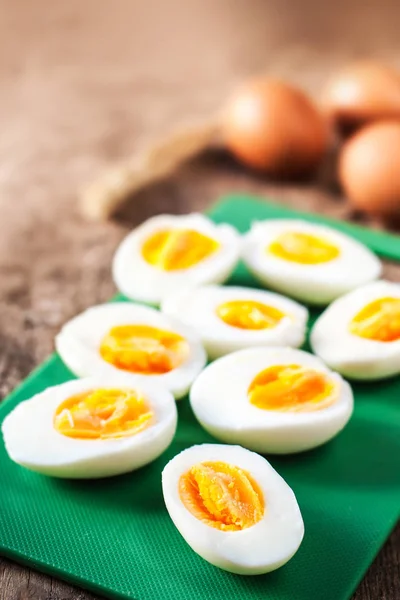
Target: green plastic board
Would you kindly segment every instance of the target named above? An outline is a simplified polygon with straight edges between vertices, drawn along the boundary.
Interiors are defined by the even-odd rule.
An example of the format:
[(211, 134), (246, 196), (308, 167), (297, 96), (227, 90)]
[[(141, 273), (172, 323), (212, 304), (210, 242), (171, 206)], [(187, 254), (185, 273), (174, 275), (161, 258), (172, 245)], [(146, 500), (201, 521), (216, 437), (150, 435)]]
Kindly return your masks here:
[[(304, 519), (306, 532), (303, 544), (294, 558), (280, 570), (264, 576), (246, 577), (226, 573), (208, 564), (192, 551), (175, 528), (167, 513), (162, 499), (160, 475), (166, 461), (191, 444), (214, 441), (195, 421), (186, 398), (179, 402), (179, 428), (173, 444), (158, 460), (134, 473), (106, 480), (76, 481), (51, 479), (30, 472), (12, 463), (0, 442), (0, 553), (17, 561), (54, 575), (110, 598), (133, 598), (137, 600), (212, 600), (223, 598), (277, 600), (340, 600), (349, 598), (398, 518), (400, 502), (400, 377), (381, 382), (354, 385), (355, 411), (350, 423), (338, 437), (321, 448), (300, 455), (270, 458), (272, 464), (295, 491)], [(272, 217), (290, 217), (298, 214), (273, 204), (237, 196), (223, 200), (209, 213), (216, 222), (228, 221), (244, 233), (253, 220)], [(0, 407), (0, 421), (18, 403), (49, 386), (73, 378), (56, 356), (52, 356), (27, 379)], [(400, 261), (400, 238), (322, 219), (354, 235), (383, 256)], [(230, 283), (255, 286), (254, 282), (243, 267), (239, 267)], [(321, 217), (306, 215), (307, 219), (321, 221)]]

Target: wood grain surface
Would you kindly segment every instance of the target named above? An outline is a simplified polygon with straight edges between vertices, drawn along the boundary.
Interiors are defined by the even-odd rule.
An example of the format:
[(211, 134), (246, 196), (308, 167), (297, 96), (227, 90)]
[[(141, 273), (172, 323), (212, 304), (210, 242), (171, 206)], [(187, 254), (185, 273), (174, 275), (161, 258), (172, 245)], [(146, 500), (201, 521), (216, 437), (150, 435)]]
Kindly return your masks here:
[[(107, 299), (115, 292), (110, 276), (110, 261), (116, 246), (132, 225), (155, 213), (202, 210), (223, 193), (245, 191), (276, 198), (289, 205), (363, 222), (365, 217), (353, 213), (336, 188), (333, 177), (334, 156), (326, 164), (313, 182), (284, 185), (251, 175), (224, 156), (211, 154), (189, 163), (173, 177), (142, 192), (109, 224), (86, 224), (77, 212), (77, 190), (100, 172), (168, 129), (206, 116), (218, 109), (226, 94), (241, 78), (260, 70), (291, 79), (316, 95), (331, 70), (349, 59), (369, 54), (400, 66), (398, 43), (399, 4), (396, 0), (373, 3), (339, 0), (330, 5), (312, 0), (235, 0), (172, 0), (168, 3), (100, 0), (39, 2), (22, 0), (1, 1), (0, 40), (0, 226), (0, 274), (1, 296), (0, 325), (0, 392), (3, 397), (52, 351), (54, 335), (68, 318), (87, 307)], [(0, 558), (0, 600), (33, 599), (41, 600), (94, 599), (92, 595)], [(400, 530), (396, 529), (354, 595), (355, 600), (397, 600), (400, 596)], [(387, 277), (400, 281), (400, 267), (386, 265)]]

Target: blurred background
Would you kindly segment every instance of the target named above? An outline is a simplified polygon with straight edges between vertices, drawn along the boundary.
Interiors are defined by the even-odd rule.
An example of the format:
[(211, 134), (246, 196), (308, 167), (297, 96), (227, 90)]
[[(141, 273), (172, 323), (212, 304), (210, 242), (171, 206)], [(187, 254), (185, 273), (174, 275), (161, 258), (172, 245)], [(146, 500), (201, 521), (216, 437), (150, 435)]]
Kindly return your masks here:
[(7, 220), (12, 238), (30, 218), (52, 220), (67, 205), (72, 211), (77, 188), (100, 173), (104, 167), (128, 155), (151, 137), (180, 123), (211, 114), (218, 109), (236, 84), (251, 74), (265, 72), (289, 79), (317, 96), (332, 71), (355, 58), (372, 57), (400, 66), (398, 43), (399, 4), (394, 0), (377, 2), (338, 0), (328, 6), (316, 0), (171, 0), (167, 2), (118, 0), (113, 3), (103, 0), (71, 1), (61, 0), (43, 3), (7, 0), (2, 3), (0, 30), (0, 66), (2, 78), (0, 109), (1, 128), (0, 145), (0, 188), (1, 218)]

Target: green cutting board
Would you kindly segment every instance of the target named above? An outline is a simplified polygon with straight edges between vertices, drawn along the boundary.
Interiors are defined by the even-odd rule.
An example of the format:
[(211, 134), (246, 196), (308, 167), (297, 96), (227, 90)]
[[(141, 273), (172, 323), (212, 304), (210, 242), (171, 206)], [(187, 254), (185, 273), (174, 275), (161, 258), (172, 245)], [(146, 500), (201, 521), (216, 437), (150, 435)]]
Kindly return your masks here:
[[(211, 600), (223, 598), (277, 600), (340, 600), (349, 598), (398, 518), (400, 501), (400, 377), (386, 381), (354, 385), (355, 411), (350, 423), (338, 437), (321, 448), (297, 456), (271, 457), (271, 463), (295, 491), (304, 519), (306, 532), (303, 544), (294, 558), (280, 570), (264, 576), (246, 577), (226, 573), (208, 564), (192, 551), (172, 524), (163, 503), (160, 474), (166, 462), (183, 449), (193, 444), (213, 441), (212, 437), (203, 431), (194, 419), (187, 398), (179, 403), (179, 427), (172, 446), (154, 463), (133, 473), (106, 480), (76, 481), (50, 479), (27, 471), (11, 462), (0, 443), (0, 551), (3, 555), (111, 598), (133, 598), (137, 600)], [(231, 197), (217, 204), (210, 213), (214, 221), (231, 223), (244, 233), (252, 220), (273, 217), (292, 217), (295, 213), (276, 205), (243, 197)], [(50, 386), (73, 378), (56, 356), (52, 356), (27, 379), (0, 408), (0, 421), (18, 403)], [(400, 261), (400, 243), (399, 238), (306, 214), (307, 219), (327, 222), (352, 234), (383, 256)], [(231, 283), (245, 285), (256, 285), (243, 267), (239, 267)]]

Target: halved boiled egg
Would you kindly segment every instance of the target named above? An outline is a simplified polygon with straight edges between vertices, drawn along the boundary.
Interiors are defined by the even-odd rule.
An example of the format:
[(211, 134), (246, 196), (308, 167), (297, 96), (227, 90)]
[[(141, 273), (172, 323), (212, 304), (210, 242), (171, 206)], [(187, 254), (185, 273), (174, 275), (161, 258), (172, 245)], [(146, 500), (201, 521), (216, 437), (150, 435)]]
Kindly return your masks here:
[(275, 570), (286, 563), (298, 550), (304, 535), (304, 523), (294, 493), (288, 485), (264, 458), (239, 446), (230, 446), (214, 444), (204, 444), (189, 448), (174, 457), (165, 467), (162, 474), (162, 485), (165, 504), (172, 520), (180, 533), (193, 550), (210, 563), (222, 569), (235, 573), (247, 575), (260, 574)]
[(213, 286), (196, 287), (179, 291), (167, 297), (162, 304), (162, 311), (181, 320), (196, 329), (210, 358), (215, 358), (246, 347), (274, 345), (299, 347), (304, 341), (308, 312), (304, 307), (293, 301), (277, 294), (245, 287)]
[(230, 354), (209, 365), (197, 378), (190, 391), (190, 400), (193, 411), (200, 424), (216, 438), (229, 443), (239, 444), (257, 452), (282, 454), (304, 451), (323, 444), (335, 436), (347, 423), (353, 411), (353, 395), (349, 384), (336, 373), (329, 370), (317, 357), (305, 352), (289, 348), (252, 348)]
[(331, 228), (298, 220), (272, 220), (254, 223), (250, 231), (245, 235), (243, 245), (243, 260), (254, 276), (267, 286), (311, 304), (326, 304), (355, 288), (365, 284), (379, 277), (381, 270), (381, 262), (369, 249), (353, 239)]
[(152, 308), (133, 304), (120, 302), (101, 305), (90, 308), (66, 323), (56, 338), (56, 348), (61, 358), (71, 371), (78, 376), (108, 376), (123, 373), (147, 380), (153, 380), (170, 390), (175, 397), (179, 398), (186, 394), (192, 382), (206, 364), (206, 353), (195, 331), (190, 328)]
[(319, 356), (330, 366), (348, 377), (366, 380), (379, 379), (400, 373), (400, 285), (386, 281), (378, 281), (360, 288), (340, 298), (327, 308), (315, 323), (310, 339), (313, 350)]
[(209, 283), (222, 283), (230, 276), (239, 258), (240, 252), (240, 236), (234, 228), (227, 224), (217, 225), (205, 216), (200, 214), (192, 214), (184, 216), (160, 215), (147, 220), (126, 237), (116, 252), (113, 263), (113, 278), (118, 289), (129, 298), (158, 305), (166, 295), (188, 286)]
[(89, 378), (70, 381), (50, 388), (21, 403), (5, 418), (2, 427), (6, 450), (13, 461), (33, 471), (51, 476), (67, 478), (95, 478), (117, 475), (134, 470), (156, 459), (171, 443), (176, 429), (177, 413), (175, 401), (171, 393), (153, 383), (118, 378), (105, 379)]

